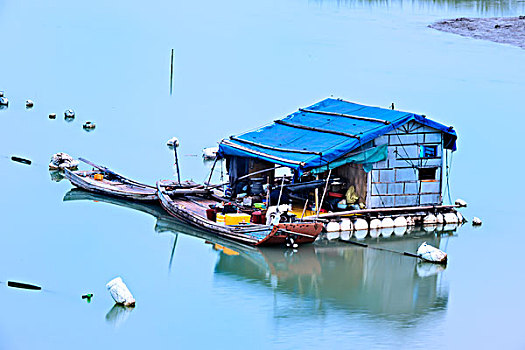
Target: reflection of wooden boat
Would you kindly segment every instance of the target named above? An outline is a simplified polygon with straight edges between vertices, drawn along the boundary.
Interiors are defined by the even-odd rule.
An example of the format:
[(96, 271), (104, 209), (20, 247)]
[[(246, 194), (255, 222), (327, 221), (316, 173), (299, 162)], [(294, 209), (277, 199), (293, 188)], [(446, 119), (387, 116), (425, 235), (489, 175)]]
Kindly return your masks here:
[(217, 200), (195, 196), (179, 196), (177, 190), (171, 190), (171, 182), (159, 181), (157, 184), (158, 194), (161, 204), (168, 213), (178, 219), (193, 226), (203, 229), (210, 233), (246, 244), (258, 246), (263, 245), (275, 245), (284, 244), (291, 241), (299, 244), (310, 243), (314, 241), (322, 229), (322, 223), (282, 223), (272, 226), (256, 224), (224, 225), (208, 219), (206, 213), (206, 209), (210, 209), (210, 205), (218, 204)]

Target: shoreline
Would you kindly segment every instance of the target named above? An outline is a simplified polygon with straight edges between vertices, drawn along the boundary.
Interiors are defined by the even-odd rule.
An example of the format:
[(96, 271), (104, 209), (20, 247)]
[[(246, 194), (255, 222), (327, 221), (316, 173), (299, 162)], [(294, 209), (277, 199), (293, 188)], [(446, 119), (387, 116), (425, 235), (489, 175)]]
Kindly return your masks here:
[(441, 31), (472, 38), (486, 40), (503, 44), (508, 44), (525, 49), (525, 16), (517, 17), (503, 17), (481, 18), (460, 18), (443, 20), (432, 23), (428, 27)]

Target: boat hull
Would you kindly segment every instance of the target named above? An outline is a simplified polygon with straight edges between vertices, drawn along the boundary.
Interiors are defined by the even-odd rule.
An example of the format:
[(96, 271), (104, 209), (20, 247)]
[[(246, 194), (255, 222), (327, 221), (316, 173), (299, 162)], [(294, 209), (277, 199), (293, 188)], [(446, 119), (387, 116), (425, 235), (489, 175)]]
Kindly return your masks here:
[(135, 201), (156, 201), (158, 198), (155, 188), (144, 186), (140, 186), (121, 184), (120, 185), (116, 182), (113, 184), (108, 181), (97, 183), (99, 181), (94, 181), (89, 178), (88, 180), (89, 175), (99, 172), (93, 171), (71, 171), (65, 168), (64, 172), (67, 179), (75, 186), (85, 190), (91, 192), (122, 198)]

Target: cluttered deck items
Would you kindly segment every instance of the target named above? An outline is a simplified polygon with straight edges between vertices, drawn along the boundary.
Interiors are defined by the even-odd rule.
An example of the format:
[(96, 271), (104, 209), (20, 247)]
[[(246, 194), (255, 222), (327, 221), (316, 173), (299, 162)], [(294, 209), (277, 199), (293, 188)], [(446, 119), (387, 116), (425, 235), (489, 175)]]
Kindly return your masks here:
[[(421, 224), (456, 223), (464, 221), (456, 209), (464, 204), (443, 205), (443, 192), (447, 190), (450, 165), (450, 153), (455, 151), (457, 135), (453, 128), (428, 119), (425, 115), (362, 105), (340, 99), (328, 98), (291, 114), (259, 129), (224, 139), (220, 142), (208, 181), (204, 184), (167, 180), (158, 181), (156, 186), (141, 184), (89, 162), (96, 169), (86, 172), (65, 170), (66, 176), (74, 185), (90, 191), (136, 200), (159, 200), (163, 208), (171, 215), (181, 221), (227, 239), (251, 245), (293, 245), (313, 242), (323, 228), (328, 231), (364, 230)], [(212, 172), (217, 163), (225, 164), (229, 181), (218, 185), (210, 184)]]

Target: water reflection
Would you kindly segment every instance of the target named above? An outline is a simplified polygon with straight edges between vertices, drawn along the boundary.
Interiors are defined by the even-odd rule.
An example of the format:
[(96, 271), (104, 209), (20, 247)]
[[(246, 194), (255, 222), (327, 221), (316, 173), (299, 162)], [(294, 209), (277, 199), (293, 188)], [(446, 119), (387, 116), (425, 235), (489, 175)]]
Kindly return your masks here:
[(518, 0), (505, 0), (501, 1), (485, 0), (420, 0), (416, 1), (412, 0), (309, 0), (310, 4), (329, 5), (334, 4), (338, 7), (378, 7), (387, 8), (392, 7), (405, 8), (416, 7), (419, 9), (427, 7), (439, 10), (445, 10), (449, 9), (455, 12), (467, 10), (480, 15), (505, 15), (520, 14), (525, 7), (524, 1)]
[[(64, 201), (87, 199), (128, 207), (150, 214), (157, 218), (155, 229), (158, 233), (169, 232), (177, 235), (181, 233), (202, 238), (218, 252), (218, 259), (215, 268), (215, 275), (242, 281), (246, 283), (263, 285), (273, 291), (276, 299), (274, 314), (279, 317), (287, 314), (290, 310), (280, 307), (279, 296), (297, 298), (308, 307), (309, 312), (323, 314), (334, 307), (349, 313), (363, 312), (373, 317), (393, 318), (399, 322), (411, 322), (420, 317), (442, 314), (448, 303), (448, 285), (441, 279), (444, 267), (420, 262), (414, 258), (388, 252), (364, 248), (324, 237), (312, 245), (302, 246), (296, 251), (270, 247), (260, 248), (250, 247), (216, 237), (173, 220), (159, 205), (127, 202), (119, 199), (101, 196), (74, 189), (65, 194)], [(420, 230), (407, 233), (401, 236), (369, 235), (360, 238), (367, 244), (400, 252), (415, 252), (424, 241), (439, 248), (443, 239), (449, 239), (454, 231), (436, 233)], [(125, 316), (109, 317), (110, 313), (119, 314), (125, 310), (112, 309), (106, 319), (119, 319)], [(171, 265), (176, 243), (175, 239), (170, 260)]]
[(120, 327), (128, 318), (130, 314), (134, 308), (123, 306), (124, 305), (115, 304), (108, 312), (105, 317), (106, 321), (106, 322), (111, 324), (116, 328)]

